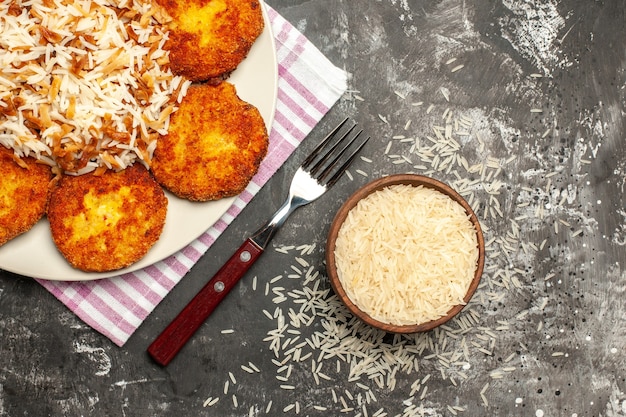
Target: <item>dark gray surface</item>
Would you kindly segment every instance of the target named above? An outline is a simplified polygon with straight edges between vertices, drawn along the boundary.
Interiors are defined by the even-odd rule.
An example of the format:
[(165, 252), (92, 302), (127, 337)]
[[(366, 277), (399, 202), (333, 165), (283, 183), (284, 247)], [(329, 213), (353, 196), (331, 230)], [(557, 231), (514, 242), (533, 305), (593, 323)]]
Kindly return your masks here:
[[(452, 1), (291, 1), (275, 0), (269, 3), (319, 47), (334, 63), (350, 72), (350, 90), (203, 258), (155, 310), (124, 347), (119, 348), (81, 322), (33, 280), (0, 271), (0, 416), (128, 416), (177, 415), (237, 416), (264, 415), (271, 400), (270, 415), (366, 415), (377, 415), (558, 416), (626, 416), (626, 281), (625, 134), (626, 6), (623, 0), (601, 1), (547, 0), (520, 2), (478, 0)], [(312, 357), (301, 362), (286, 358), (292, 369), (288, 383), (275, 378), (285, 374), (271, 359), (285, 360), (289, 345), (276, 357), (265, 337), (278, 324), (262, 312), (274, 313), (273, 293), (264, 296), (265, 283), (281, 273), (284, 292), (302, 288), (304, 280), (287, 278), (297, 254), (269, 250), (175, 360), (165, 369), (150, 362), (145, 348), (251, 231), (257, 228), (285, 196), (285, 185), (306, 153), (328, 128), (348, 114), (358, 120), (373, 137), (363, 154), (373, 162), (359, 160), (352, 170), (354, 181), (346, 179), (316, 203), (298, 210), (274, 239), (273, 248), (316, 243), (314, 252), (300, 257), (323, 273), (324, 237), (340, 201), (368, 179), (356, 172), (357, 168), (373, 177), (399, 172), (427, 172), (405, 138), (417, 138), (422, 146), (432, 145), (433, 125), (445, 126), (444, 112), (454, 120), (473, 120), (470, 135), (460, 140), (453, 169), (432, 172), (432, 176), (459, 186), (463, 179), (477, 180), (472, 192), (490, 245), (484, 280), (471, 304), (449, 328), (412, 338), (374, 337), (348, 319), (346, 330), (361, 348), (355, 355), (320, 360), (320, 347), (304, 346)], [(358, 352), (377, 360), (385, 380), (382, 388), (366, 375), (349, 381), (350, 364)], [(338, 317), (316, 317), (302, 331), (298, 344), (314, 333), (332, 335), (324, 325), (341, 323)], [(486, 168), (484, 172), (468, 172), (457, 164), (464, 157), (470, 165), (500, 161), (502, 169)], [(403, 351), (420, 366), (417, 370), (395, 362)], [(285, 314), (300, 307), (291, 296), (279, 305)], [(321, 363), (327, 379), (316, 381), (312, 367)], [(355, 411), (342, 413), (341, 396)], [(462, 320), (473, 319), (471, 328), (461, 332)], [(416, 353), (411, 352), (426, 341), (432, 346)], [(293, 324), (283, 340), (296, 336)], [(245, 371), (251, 361), (261, 372)], [(421, 389), (411, 398), (411, 387), (418, 383)], [(208, 407), (207, 399), (220, 397), (217, 403)], [(295, 385), (293, 390), (280, 389), (281, 384)], [(448, 102), (440, 88), (449, 90)], [(380, 360), (380, 348), (389, 354)], [(342, 334), (335, 342), (350, 339)]]

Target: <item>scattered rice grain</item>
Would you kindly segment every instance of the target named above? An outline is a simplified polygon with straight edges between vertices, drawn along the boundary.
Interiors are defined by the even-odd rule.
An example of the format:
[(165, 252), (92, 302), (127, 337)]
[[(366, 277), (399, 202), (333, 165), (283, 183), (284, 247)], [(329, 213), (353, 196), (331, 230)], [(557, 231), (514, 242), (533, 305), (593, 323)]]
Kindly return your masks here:
[(464, 68), (464, 64), (459, 64), (461, 65), (458, 65), (451, 69), (451, 72), (454, 73), (458, 71), (463, 68)]

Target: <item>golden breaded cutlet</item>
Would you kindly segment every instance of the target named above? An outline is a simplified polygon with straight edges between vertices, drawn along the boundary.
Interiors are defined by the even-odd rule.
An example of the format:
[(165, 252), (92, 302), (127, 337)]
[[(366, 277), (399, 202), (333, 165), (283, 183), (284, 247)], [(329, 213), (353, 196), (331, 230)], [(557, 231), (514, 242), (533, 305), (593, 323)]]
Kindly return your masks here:
[(190, 87), (179, 108), (171, 117), (167, 135), (160, 137), (151, 164), (151, 170), (159, 183), (179, 197), (194, 201), (208, 201), (236, 195), (243, 191), (257, 171), (268, 150), (268, 136), (265, 124), (257, 108), (239, 98), (233, 85), (227, 82), (223, 82), (218, 85), (201, 84)]
[(167, 199), (162, 189), (143, 165), (136, 164), (120, 172), (108, 171), (101, 175), (86, 174), (79, 176), (63, 176), (51, 191), (48, 212), (48, 218), (53, 240), (57, 248), (72, 266), (83, 271), (102, 272), (115, 270), (126, 267), (142, 258), (160, 237), (165, 221), (167, 209)]
[(19, 165), (14, 156), (14, 152), (0, 145), (0, 246), (17, 236), (31, 229), (44, 215), (47, 207), (49, 184), (52, 178), (51, 167), (36, 162), (33, 157), (22, 158)]
[(174, 74), (185, 76), (193, 81), (203, 81), (211, 78), (222, 77), (232, 72), (247, 55), (255, 41), (262, 32), (264, 24), (261, 6), (258, 0), (155, 0), (172, 20), (168, 25), (169, 31), (169, 39), (164, 48), (169, 51), (170, 65)]

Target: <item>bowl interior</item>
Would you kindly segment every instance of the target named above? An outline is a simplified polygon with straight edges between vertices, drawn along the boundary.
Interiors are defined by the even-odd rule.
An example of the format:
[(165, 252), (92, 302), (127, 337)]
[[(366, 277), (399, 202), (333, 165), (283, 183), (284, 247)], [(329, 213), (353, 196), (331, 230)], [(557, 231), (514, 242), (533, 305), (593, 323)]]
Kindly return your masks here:
[(478, 286), (483, 272), (485, 255), (484, 238), (480, 224), (470, 205), (451, 187), (433, 178), (411, 174), (398, 174), (380, 178), (365, 185), (348, 198), (338, 211), (331, 225), (326, 245), (326, 253), (327, 273), (334, 291), (352, 313), (368, 324), (385, 331), (395, 333), (411, 333), (428, 331), (448, 321), (463, 309), (464, 305), (460, 304), (452, 307), (444, 317), (424, 323), (419, 323), (408, 325), (396, 325), (382, 322), (373, 318), (362, 310), (350, 300), (338, 277), (335, 256), (335, 245), (338, 233), (350, 210), (355, 207), (360, 200), (377, 191), (392, 185), (402, 184), (416, 186), (424, 186), (438, 191), (448, 196), (462, 206), (468, 214), (476, 230), (479, 253), (477, 266), (468, 290), (464, 298), (464, 302), (468, 303)]

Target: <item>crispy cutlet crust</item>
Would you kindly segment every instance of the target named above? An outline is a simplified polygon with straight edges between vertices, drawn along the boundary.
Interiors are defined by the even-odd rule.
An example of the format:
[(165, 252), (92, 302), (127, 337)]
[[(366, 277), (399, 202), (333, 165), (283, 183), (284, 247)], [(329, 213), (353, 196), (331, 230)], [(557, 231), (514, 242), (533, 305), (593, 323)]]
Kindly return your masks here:
[(52, 178), (51, 167), (37, 163), (34, 158), (22, 158), (22, 163), (26, 165), (26, 168), (19, 166), (14, 159), (12, 151), (0, 145), (0, 246), (17, 236), (31, 229), (42, 217), (45, 213), (47, 205), (49, 184)]
[(257, 108), (239, 98), (233, 85), (225, 81), (216, 86), (205, 84), (190, 87), (178, 110), (171, 117), (168, 134), (159, 138), (151, 166), (154, 176), (160, 184), (178, 196), (193, 201), (206, 201), (236, 195), (243, 191), (257, 171), (267, 152), (268, 144), (268, 136), (265, 124)]
[(53, 240), (58, 249), (72, 266), (83, 271), (102, 272), (115, 270), (126, 267), (142, 258), (160, 237), (165, 221), (167, 206), (167, 200), (163, 190), (143, 166), (136, 164), (119, 172), (108, 171), (100, 176), (89, 174), (78, 176), (64, 176), (51, 191), (48, 212), (48, 217)]
[(223, 77), (233, 71), (248, 54), (253, 44), (263, 30), (264, 24), (261, 6), (258, 0), (155, 0), (157, 4), (163, 8), (172, 20), (169, 24), (169, 39), (164, 48), (169, 51), (171, 69), (176, 74), (184, 76), (194, 81), (202, 81), (212, 78)]

